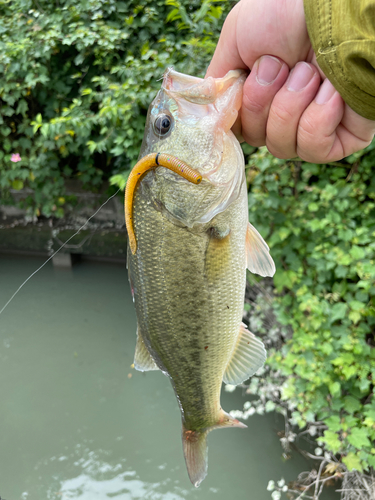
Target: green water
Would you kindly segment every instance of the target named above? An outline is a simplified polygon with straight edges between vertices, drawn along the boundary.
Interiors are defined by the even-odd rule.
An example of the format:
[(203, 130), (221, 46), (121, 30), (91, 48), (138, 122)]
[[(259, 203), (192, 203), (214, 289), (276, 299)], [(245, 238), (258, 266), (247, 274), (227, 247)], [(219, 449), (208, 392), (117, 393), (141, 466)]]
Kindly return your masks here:
[[(276, 433), (283, 423), (273, 415), (251, 417), (247, 422), (249, 429), (226, 429), (213, 432), (209, 437), (209, 474), (198, 490), (192, 487), (188, 479), (182, 454), (180, 413), (169, 380), (159, 372), (139, 373), (131, 368), (135, 344), (136, 319), (128, 284), (125, 266), (84, 262), (67, 271), (54, 269), (50, 263), (29, 281), (0, 317), (0, 497), (7, 500), (75, 499), (79, 500), (188, 499), (210, 500), (237, 499), (270, 500), (271, 496), (266, 487), (269, 479), (294, 479), (301, 470), (309, 470), (309, 465), (297, 452), (288, 462), (281, 461), (282, 450)], [(0, 256), (0, 309), (23, 280), (42, 263), (43, 259)], [(241, 408), (245, 400), (239, 390), (231, 394), (223, 392), (222, 405), (227, 411)], [(332, 491), (325, 499), (336, 498)]]

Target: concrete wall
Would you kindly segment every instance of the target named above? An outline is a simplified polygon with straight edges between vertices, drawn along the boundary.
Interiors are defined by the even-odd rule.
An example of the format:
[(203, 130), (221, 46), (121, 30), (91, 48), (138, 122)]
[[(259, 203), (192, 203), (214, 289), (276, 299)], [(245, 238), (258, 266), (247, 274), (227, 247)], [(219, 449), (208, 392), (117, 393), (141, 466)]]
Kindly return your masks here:
[[(15, 253), (36, 254), (49, 256), (54, 252), (76, 232), (95, 212), (109, 196), (84, 192), (72, 192), (77, 198), (77, 204), (63, 219), (49, 218), (29, 218), (26, 211), (12, 206), (0, 205), (0, 253)], [(125, 260), (127, 244), (127, 239), (124, 219), (123, 196), (117, 195), (108, 202), (87, 224), (59, 253), (54, 259), (54, 263), (58, 265), (58, 260), (72, 263), (71, 255), (114, 260)], [(16, 201), (29, 194), (23, 191), (14, 191), (12, 194)]]

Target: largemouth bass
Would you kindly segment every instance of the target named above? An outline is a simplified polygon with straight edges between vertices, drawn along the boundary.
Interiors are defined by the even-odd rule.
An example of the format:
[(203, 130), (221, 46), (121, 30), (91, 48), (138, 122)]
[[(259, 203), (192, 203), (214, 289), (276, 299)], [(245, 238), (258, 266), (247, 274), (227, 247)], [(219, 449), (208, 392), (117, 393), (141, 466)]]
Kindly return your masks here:
[(265, 362), (266, 354), (263, 344), (242, 323), (247, 268), (263, 276), (273, 276), (275, 269), (268, 247), (255, 228), (248, 223), (247, 191), (244, 172), (244, 159), (240, 145), (231, 130), (240, 109), (245, 76), (242, 71), (232, 71), (222, 78), (199, 79), (169, 69), (165, 73), (162, 88), (150, 106), (139, 161), (129, 176), (125, 195), (126, 218), (129, 237), (128, 262), (129, 277), (138, 319), (137, 341), (134, 364), (137, 370), (146, 371), (159, 369), (170, 378), (181, 410), (183, 449), (189, 477), (197, 488), (207, 473), (207, 433), (217, 428), (246, 426), (226, 413), (220, 406), (221, 382), (238, 385), (255, 373)]

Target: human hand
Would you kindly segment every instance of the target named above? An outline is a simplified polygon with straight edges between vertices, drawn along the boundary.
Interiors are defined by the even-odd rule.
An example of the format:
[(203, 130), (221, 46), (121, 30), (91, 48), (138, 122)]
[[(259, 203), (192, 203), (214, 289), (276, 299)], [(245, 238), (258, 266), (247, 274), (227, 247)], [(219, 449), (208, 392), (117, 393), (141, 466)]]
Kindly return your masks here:
[(306, 28), (303, 0), (242, 0), (232, 9), (225, 22), (217, 47), (206, 76), (222, 77), (231, 69), (252, 69), (244, 85), (243, 101), (240, 118), (242, 131), (238, 122), (234, 129), (237, 134), (241, 133), (246, 142), (257, 147), (265, 145), (272, 154), (279, 158), (292, 158), (298, 156), (306, 161), (317, 163), (336, 161), (365, 147), (371, 142), (375, 132), (375, 122), (360, 116), (347, 105), (318, 66)]

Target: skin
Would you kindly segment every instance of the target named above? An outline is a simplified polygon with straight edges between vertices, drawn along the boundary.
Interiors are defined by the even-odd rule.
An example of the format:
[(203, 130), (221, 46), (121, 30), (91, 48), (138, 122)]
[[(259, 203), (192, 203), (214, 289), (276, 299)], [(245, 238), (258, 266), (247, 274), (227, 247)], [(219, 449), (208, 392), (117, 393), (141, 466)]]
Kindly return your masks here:
[[(251, 70), (244, 87), (241, 115), (234, 128), (237, 135), (241, 134), (245, 141), (256, 147), (265, 145), (272, 154), (279, 158), (292, 158), (297, 156), (306, 161), (317, 163), (337, 161), (369, 145), (375, 133), (375, 122), (362, 117), (356, 113), (346, 104), (318, 66), (307, 31), (303, 5), (303, 0), (241, 0), (232, 10), (225, 21), (217, 47), (206, 76), (221, 77), (234, 68)], [(268, 82), (273, 71), (275, 77), (273, 81)]]

